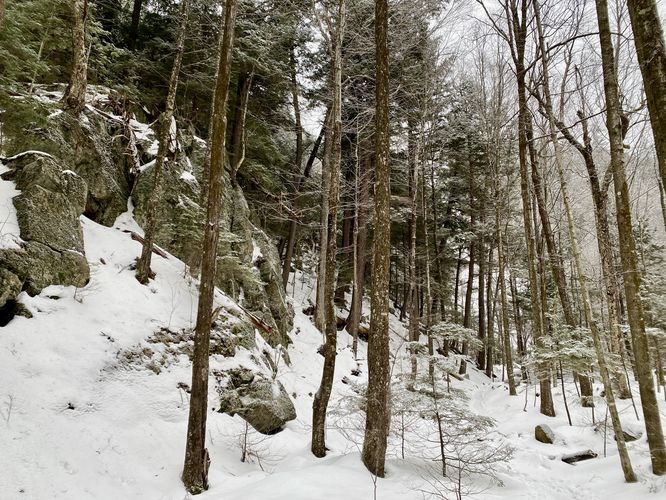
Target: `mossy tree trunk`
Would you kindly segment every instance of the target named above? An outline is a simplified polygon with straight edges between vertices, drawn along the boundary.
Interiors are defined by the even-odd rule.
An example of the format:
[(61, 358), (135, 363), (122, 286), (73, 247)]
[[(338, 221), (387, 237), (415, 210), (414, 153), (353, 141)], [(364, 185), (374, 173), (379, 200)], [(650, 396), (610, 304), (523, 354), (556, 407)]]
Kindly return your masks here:
[(182, 478), (185, 487), (190, 494), (198, 494), (208, 488), (207, 480), (209, 460), (205, 444), (207, 412), (210, 332), (212, 324), (212, 314), (217, 264), (217, 249), (219, 237), (219, 224), (223, 188), (223, 179), (226, 150), (226, 139), (227, 119), (226, 115), (233, 51), (234, 34), (237, 6), (237, 0), (226, 0), (224, 23), (219, 54), (217, 79), (213, 101), (209, 175), (207, 194), (207, 212), (203, 238), (201, 280), (195, 332), (190, 403), (184, 468)]

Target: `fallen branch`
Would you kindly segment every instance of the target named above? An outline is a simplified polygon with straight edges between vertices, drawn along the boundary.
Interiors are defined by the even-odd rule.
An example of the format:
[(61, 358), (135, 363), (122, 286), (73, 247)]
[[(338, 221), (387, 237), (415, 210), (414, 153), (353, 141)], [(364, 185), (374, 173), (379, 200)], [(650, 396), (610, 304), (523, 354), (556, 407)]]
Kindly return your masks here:
[(236, 304), (239, 309), (247, 316), (255, 327), (261, 330), (270, 335), (274, 334), (274, 329), (260, 318), (245, 309), (245, 308), (238, 304)]
[[(144, 245), (145, 239), (137, 233), (133, 231), (127, 230), (122, 231), (126, 233), (129, 233), (132, 240), (139, 242)], [(152, 252), (168, 260), (168, 255), (161, 249), (157, 245), (153, 244)]]

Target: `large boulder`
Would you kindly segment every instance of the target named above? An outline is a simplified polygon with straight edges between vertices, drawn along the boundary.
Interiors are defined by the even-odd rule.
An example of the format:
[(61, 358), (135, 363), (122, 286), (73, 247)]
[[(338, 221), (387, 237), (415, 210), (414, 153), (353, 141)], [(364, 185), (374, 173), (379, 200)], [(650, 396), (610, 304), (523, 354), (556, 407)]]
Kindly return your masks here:
[(296, 413), (293, 403), (285, 389), (279, 381), (271, 380), (252, 370), (242, 368), (238, 368), (216, 375), (220, 378), (226, 379), (226, 383), (218, 386), (218, 391), (220, 395), (220, 405), (219, 412), (228, 414), (232, 416), (238, 414), (252, 426), (257, 431), (264, 434), (273, 434), (280, 431), (287, 422), (296, 418)]
[(74, 172), (64, 169), (49, 155), (30, 152), (5, 160), (8, 171), (3, 174), (3, 179), (14, 181), (21, 193), (13, 198), (22, 241), (21, 248), (0, 250), (0, 267), (3, 271), (4, 280), (12, 284), (11, 291), (3, 293), (3, 301), (15, 298), (16, 280), (22, 284), (19, 288), (35, 294), (51, 284), (84, 286), (89, 278), (89, 268), (84, 253), (83, 236), (79, 218), (84, 209), (87, 189), (85, 181)]

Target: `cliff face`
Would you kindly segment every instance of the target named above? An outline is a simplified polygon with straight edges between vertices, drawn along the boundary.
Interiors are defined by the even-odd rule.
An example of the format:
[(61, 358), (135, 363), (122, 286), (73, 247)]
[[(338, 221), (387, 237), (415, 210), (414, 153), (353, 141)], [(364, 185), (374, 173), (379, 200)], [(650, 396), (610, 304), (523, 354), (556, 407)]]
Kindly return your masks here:
[[(13, 236), (12, 244), (0, 246), (0, 278), (3, 288), (0, 298), (0, 307), (15, 300), (22, 289), (34, 295), (50, 284), (84, 286), (90, 276), (78, 217), (82, 215), (102, 225), (111, 226), (119, 215), (133, 208), (136, 221), (142, 225), (154, 182), (153, 167), (157, 150), (156, 135), (150, 126), (128, 116), (107, 89), (90, 87), (87, 107), (78, 119), (58, 111), (59, 90), (37, 89), (33, 96), (18, 97), (26, 102), (35, 98), (35, 110), (44, 126), (8, 127), (3, 129), (18, 131), (4, 140), (6, 152), (15, 156), (2, 159), (4, 182), (13, 182), (21, 193), (12, 199), (20, 233)], [(226, 294), (268, 326), (262, 333), (270, 345), (287, 344), (294, 311), (287, 302), (281, 284), (279, 257), (271, 239), (252, 222), (252, 214), (240, 187), (232, 187), (226, 175), (220, 239), (217, 284)], [(159, 199), (157, 244), (186, 263), (195, 277), (200, 259), (200, 236), (204, 210), (201, 205), (201, 183), (206, 157), (206, 143), (200, 139), (177, 131), (174, 122), (169, 158)]]

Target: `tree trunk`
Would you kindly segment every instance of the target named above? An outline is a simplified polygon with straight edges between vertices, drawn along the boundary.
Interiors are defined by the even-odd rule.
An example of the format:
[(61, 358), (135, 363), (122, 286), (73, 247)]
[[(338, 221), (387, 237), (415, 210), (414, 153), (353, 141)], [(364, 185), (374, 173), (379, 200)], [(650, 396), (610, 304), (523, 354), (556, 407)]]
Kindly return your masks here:
[(87, 80), (87, 61), (86, 38), (86, 26), (88, 11), (88, 0), (71, 0), (72, 4), (74, 24), (73, 32), (72, 70), (69, 84), (64, 94), (63, 101), (65, 111), (77, 116), (81, 113), (85, 106), (85, 99)]
[(494, 297), (492, 291), (492, 267), (494, 248), (491, 242), (489, 250), (486, 284), (486, 302), (487, 318), (485, 358), (485, 373), (492, 381), (494, 360), (494, 321), (497, 297), (497, 284)]
[[(420, 334), (420, 326), (419, 303), (417, 291), (417, 264), (416, 260), (417, 232), (417, 204), (418, 182), (418, 168), (420, 148), (419, 139), (414, 121), (410, 118), (408, 129), (409, 182), (410, 209), (409, 226), (409, 338), (410, 342), (419, 342)], [(416, 358), (412, 357), (412, 371), (411, 375), (414, 380), (417, 374), (417, 365)]]
[[(467, 281), (463, 320), (463, 326), (466, 328), (471, 328), (472, 297), (474, 276), (475, 250), (476, 245), (474, 241), (471, 241), (469, 249), (468, 278)], [(466, 373), (466, 363), (465, 359), (461, 359), (461, 363), (459, 371), (461, 375)], [(468, 346), (466, 342), (464, 342), (462, 348), (462, 353), (465, 357), (468, 353)], [(472, 216), (472, 226), (474, 222), (474, 216)]]
[(325, 325), (324, 364), (320, 386), (313, 399), (313, 415), (311, 452), (317, 457), (326, 456), (325, 436), (327, 407), (332, 389), (335, 365), (337, 333), (337, 325), (334, 300), (336, 278), (337, 222), (341, 160), (342, 125), (341, 112), (342, 101), (341, 93), (342, 55), (342, 43), (345, 26), (345, 0), (340, 0), (336, 17), (335, 33), (331, 33), (332, 45), (331, 50), (333, 58), (332, 65), (333, 98), (332, 103), (332, 134), (329, 193), (329, 207), (327, 211), (327, 228), (328, 232), (325, 267), (325, 285), (322, 305), (325, 310)]
[(666, 186), (666, 46), (662, 23), (655, 0), (628, 0), (627, 5), (630, 17), (638, 61), (642, 75), (653, 135), (658, 159), (660, 176), (662, 184)]
[(358, 330), (362, 314), (362, 304), (364, 292), (366, 259), (368, 210), (371, 170), (371, 158), (363, 151), (360, 162), (359, 181), (354, 229), (354, 284), (350, 312), (347, 322), (347, 331), (353, 338), (353, 344), (352, 349), (355, 356), (357, 352)]
[(253, 77), (253, 70), (243, 71), (239, 74), (237, 86), (237, 94), (234, 112), (231, 132), (230, 171), (230, 179), (233, 186), (236, 186), (236, 175), (244, 160), (245, 154), (245, 125), (250, 93)]
[[(324, 151), (322, 162), (321, 203), (320, 229), (319, 254), (317, 277), (316, 302), (315, 311), (315, 326), (324, 334), (326, 325), (325, 312), (326, 266), (329, 232), (328, 227), (330, 205), (329, 204), (331, 178), (330, 173), (331, 173), (333, 132), (333, 126), (325, 128)], [(334, 122), (335, 117), (332, 109), (331, 116), (331, 122)]]
[(624, 152), (622, 136), (622, 117), (608, 14), (607, 0), (595, 0), (598, 20), (606, 104), (606, 119), (611, 149), (611, 165), (615, 190), (616, 212), (620, 242), (620, 253), (623, 272), (628, 317), (633, 341), (641, 401), (654, 474), (661, 475), (666, 473), (666, 448), (655, 390), (650, 370), (650, 361), (644, 319), (644, 313), (640, 290), (640, 279), (633, 233), (629, 191), (624, 166)]
[(131, 51), (135, 49), (138, 36), (139, 27), (143, 0), (134, 0), (132, 14), (131, 23), (128, 36), (128, 47)]
[(390, 421), (389, 391), (390, 383), (389, 344), (389, 305), (388, 294), (389, 286), (390, 242), (390, 186), (389, 141), (390, 137), (389, 116), (389, 61), (388, 38), (388, 0), (375, 0), (376, 85), (375, 90), (376, 107), (375, 122), (375, 224), (372, 274), (371, 311), (371, 324), (368, 348), (368, 380), (366, 422), (362, 454), (363, 463), (374, 476), (383, 477), (385, 473), (385, 458)]
[[(146, 225), (142, 252), (136, 267), (136, 279), (145, 285), (154, 274), (151, 270), (151, 261), (155, 234), (157, 227), (157, 211), (162, 193), (162, 181), (164, 165), (170, 148), (172, 136), (171, 129), (175, 107), (175, 103), (184, 48), (184, 43), (189, 13), (189, 0), (183, 0), (181, 6), (181, 19), (178, 33), (176, 54), (171, 73), (165, 111), (161, 116), (158, 127), (159, 141), (158, 152), (154, 167), (154, 174), (153, 189), (150, 196), (146, 217)], [(173, 139), (176, 140), (175, 129)]]
[(505, 263), (503, 243), (503, 233), (499, 223), (500, 219), (499, 206), (496, 209), (496, 217), (498, 233), (497, 239), (499, 275), (498, 278), (500, 286), (502, 314), (502, 327), (504, 354), (504, 358), (506, 366), (509, 389), (509, 394), (513, 396), (517, 395), (515, 381), (513, 374), (513, 357), (511, 345), (509, 326), (509, 316), (505, 276)]
[[(478, 240), (479, 246), (478, 252), (479, 258), (478, 289), (477, 292), (478, 314), (478, 337), (483, 346), (477, 354), (477, 367), (481, 370), (485, 370), (485, 357), (486, 327), (486, 307), (490, 305), (486, 303), (486, 298), (485, 294), (486, 290), (485, 284), (486, 272), (485, 239), (482, 233)], [(483, 216), (480, 224), (483, 226)]]
[(209, 176), (207, 195), (207, 214), (203, 237), (201, 280), (195, 333), (190, 404), (184, 469), (182, 479), (186, 489), (192, 494), (199, 494), (208, 487), (207, 475), (209, 459), (205, 446), (208, 388), (209, 344), (216, 273), (217, 249), (219, 237), (219, 223), (223, 186), (227, 121), (226, 114), (233, 49), (233, 42), (237, 5), (236, 0), (227, 0), (224, 18), (224, 24), (219, 55), (217, 80), (213, 102)]
[[(327, 109), (323, 124), (313, 146), (302, 175), (300, 176), (295, 189), (295, 197), (299, 194), (305, 180), (309, 176), (325, 133), (329, 119), (330, 111)], [(285, 244), (286, 250), (283, 264), (282, 275), (283, 286), (286, 288), (291, 270), (291, 264), (293, 257), (297, 231), (297, 219), (291, 218), (289, 225), (289, 233)]]

